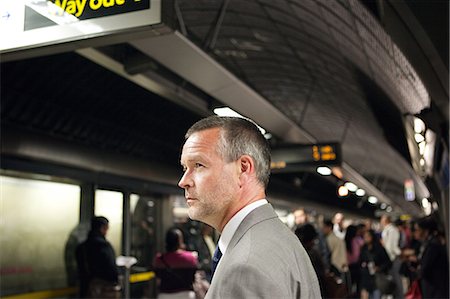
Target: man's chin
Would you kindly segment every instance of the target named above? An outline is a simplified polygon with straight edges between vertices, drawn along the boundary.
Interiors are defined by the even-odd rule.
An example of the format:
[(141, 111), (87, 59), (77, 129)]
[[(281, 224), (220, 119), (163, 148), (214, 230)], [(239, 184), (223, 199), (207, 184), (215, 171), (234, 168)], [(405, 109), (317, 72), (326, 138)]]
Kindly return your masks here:
[(198, 210), (198, 209), (191, 206), (191, 207), (188, 208), (188, 215), (191, 220), (199, 221), (201, 222), (205, 222), (205, 218), (201, 211)]

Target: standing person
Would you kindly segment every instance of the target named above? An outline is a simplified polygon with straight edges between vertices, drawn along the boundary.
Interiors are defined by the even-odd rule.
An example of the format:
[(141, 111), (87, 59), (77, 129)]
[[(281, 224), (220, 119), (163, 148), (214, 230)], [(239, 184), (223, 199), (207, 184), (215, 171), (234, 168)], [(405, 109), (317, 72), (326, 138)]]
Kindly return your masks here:
[(159, 293), (158, 298), (179, 298), (194, 299), (195, 295), (193, 288), (194, 276), (197, 269), (198, 263), (197, 255), (193, 252), (184, 250), (185, 248), (183, 235), (180, 229), (176, 228), (172, 228), (167, 231), (165, 240), (166, 246), (166, 251), (164, 254), (158, 253), (155, 258), (153, 264), (157, 276), (159, 281)]
[(198, 253), (198, 257), (200, 265), (200, 270), (204, 271), (205, 279), (210, 282), (211, 280), (211, 264), (215, 249), (216, 245), (212, 237), (213, 233), (213, 228), (207, 224), (201, 223), (200, 228), (200, 235), (197, 239), (195, 243), (195, 249)]
[(333, 224), (331, 220), (325, 220), (323, 226), (322, 230), (325, 236), (329, 251), (331, 254), (331, 258), (330, 260), (331, 266), (330, 270), (337, 276), (343, 279), (345, 278), (345, 274), (348, 270), (348, 265), (347, 254), (345, 244), (345, 242), (336, 236), (333, 230)]
[(345, 241), (347, 253), (347, 257), (349, 268), (350, 273), (351, 281), (350, 293), (354, 295), (359, 293), (359, 281), (360, 273), (359, 268), (360, 270), (359, 260), (361, 247), (364, 245), (364, 240), (358, 236), (358, 227), (355, 225), (349, 225), (346, 230)]
[(108, 219), (102, 216), (92, 217), (91, 224), (91, 228), (87, 240), (79, 245), (76, 250), (76, 254), (78, 269), (80, 280), (80, 298), (119, 298), (120, 294), (120, 287), (118, 284), (118, 272), (115, 261), (115, 254), (111, 245), (106, 239), (106, 235), (109, 229), (109, 223)]
[(438, 226), (436, 221), (430, 216), (418, 220), (415, 226), (416, 234), (422, 243), (421, 249), (418, 257), (419, 261), (419, 280), (423, 298), (449, 298), (449, 263), (445, 243), (438, 237)]
[(326, 280), (326, 269), (324, 265), (322, 257), (319, 251), (315, 247), (315, 242), (318, 238), (318, 234), (316, 230), (312, 224), (306, 223), (303, 225), (298, 227), (295, 231), (295, 235), (297, 236), (307, 252), (311, 260), (313, 266), (318, 278), (321, 291), (323, 298), (332, 298), (332, 294), (328, 294), (325, 286)]
[(394, 298), (404, 298), (403, 284), (400, 272), (401, 264), (402, 262), (400, 257), (401, 253), (400, 244), (400, 233), (397, 227), (391, 222), (391, 218), (387, 215), (383, 215), (380, 220), (380, 223), (383, 229), (381, 234), (382, 238), (382, 243), (392, 263), (391, 274), (394, 280), (395, 284), (395, 289)]
[(384, 248), (381, 244), (374, 230), (370, 229), (364, 233), (364, 239), (365, 243), (361, 250), (359, 263), (361, 267), (360, 288), (361, 286), (361, 299), (369, 299), (367, 298), (377, 299), (381, 298), (381, 293), (376, 283), (376, 275), (387, 275), (392, 263)]
[(184, 173), (178, 185), (185, 190), (185, 196), (187, 200), (189, 217), (206, 223), (218, 230), (221, 234), (213, 261), (213, 267), (217, 264), (206, 298), (320, 298), (320, 291), (317, 278), (308, 255), (298, 239), (280, 220), (272, 207), (266, 200), (265, 189), (268, 183), (270, 171), (270, 149), (268, 143), (255, 124), (248, 120), (240, 118), (211, 116), (196, 123), (186, 132), (186, 140), (182, 150), (181, 163), (184, 169)]
[(294, 218), (294, 225), (293, 230), (294, 232), (299, 228), (306, 224), (312, 224), (317, 232), (318, 234), (317, 239), (314, 245), (315, 249), (320, 253), (323, 258), (323, 262), (325, 269), (329, 270), (330, 266), (330, 253), (327, 246), (326, 242), (325, 237), (322, 232), (318, 227), (317, 224), (311, 222), (309, 215), (306, 210), (302, 206), (293, 212)]
[(334, 222), (333, 228), (334, 234), (339, 238), (342, 240), (346, 237), (345, 236), (346, 231), (344, 225), (344, 220), (345, 218), (343, 214), (341, 213), (336, 213), (333, 218), (333, 224)]
[(294, 218), (294, 225), (293, 229), (294, 231), (298, 228), (307, 223), (309, 223), (308, 216), (304, 208), (298, 208), (293, 212)]

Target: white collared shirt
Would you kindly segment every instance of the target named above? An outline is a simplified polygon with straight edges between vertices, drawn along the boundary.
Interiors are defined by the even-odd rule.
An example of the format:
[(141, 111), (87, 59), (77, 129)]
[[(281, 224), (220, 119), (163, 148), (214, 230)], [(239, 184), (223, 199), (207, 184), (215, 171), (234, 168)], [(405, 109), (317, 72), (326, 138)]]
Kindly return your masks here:
[[(225, 226), (219, 239), (218, 244), (219, 248), (223, 255), (224, 255), (231, 240), (239, 226), (246, 216), (251, 212), (257, 208), (265, 204), (268, 204), (268, 202), (265, 198), (254, 202), (246, 206), (233, 216), (230, 220)], [(217, 267), (219, 267), (221, 260), (220, 260)]]

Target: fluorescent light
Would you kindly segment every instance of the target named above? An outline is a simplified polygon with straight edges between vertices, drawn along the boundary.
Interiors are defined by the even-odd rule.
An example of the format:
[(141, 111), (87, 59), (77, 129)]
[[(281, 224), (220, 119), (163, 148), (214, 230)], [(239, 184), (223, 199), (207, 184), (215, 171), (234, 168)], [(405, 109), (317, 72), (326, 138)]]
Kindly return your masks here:
[(364, 196), (366, 192), (365, 191), (365, 190), (360, 188), (356, 190), (356, 195), (359, 196)]
[(389, 205), (386, 209), (386, 210), (388, 213), (392, 212), (392, 207), (390, 206)]
[(215, 108), (214, 111), (215, 114), (220, 116), (235, 117), (239, 117), (244, 118), (242, 115), (236, 112), (230, 108), (228, 107), (223, 107), (219, 108)]
[(430, 207), (430, 203), (427, 198), (423, 198), (422, 201), (422, 205), (424, 209), (426, 209)]
[(370, 202), (368, 203), (375, 204), (379, 201), (378, 200), (377, 197), (373, 196), (369, 196), (368, 201)]
[(423, 166), (425, 165), (425, 161), (422, 157), (419, 161), (420, 165)]
[(323, 166), (319, 166), (321, 167), (317, 167), (316, 171), (320, 174), (325, 176), (330, 175), (331, 175), (332, 171), (329, 167)]
[(348, 190), (352, 192), (354, 192), (359, 188), (353, 183), (351, 182), (347, 182), (343, 185), (345, 185), (345, 188), (346, 186)]
[(426, 146), (426, 142), (424, 141), (423, 141), (418, 144), (419, 150), (420, 155), (423, 156), (425, 153)]
[[(248, 119), (247, 117), (243, 116), (235, 111), (228, 107), (223, 107), (219, 108), (215, 108), (213, 111), (216, 115), (220, 116), (233, 117), (238, 117)], [(267, 134), (267, 137), (266, 134), (266, 130), (257, 124), (252, 120), (257, 126), (263, 135), (265, 135), (266, 139), (270, 139), (272, 136), (271, 134)]]
[(438, 204), (437, 202), (433, 202), (432, 204), (433, 210), (438, 210), (439, 205)]
[(387, 208), (387, 204), (383, 202), (383, 203), (380, 204), (380, 208), (384, 210), (385, 209)]
[(420, 133), (424, 131), (425, 131), (425, 123), (419, 118), (415, 117), (414, 120), (414, 130), (416, 133)]
[(422, 134), (416, 133), (414, 136), (416, 142), (419, 143), (425, 140), (424, 136)]

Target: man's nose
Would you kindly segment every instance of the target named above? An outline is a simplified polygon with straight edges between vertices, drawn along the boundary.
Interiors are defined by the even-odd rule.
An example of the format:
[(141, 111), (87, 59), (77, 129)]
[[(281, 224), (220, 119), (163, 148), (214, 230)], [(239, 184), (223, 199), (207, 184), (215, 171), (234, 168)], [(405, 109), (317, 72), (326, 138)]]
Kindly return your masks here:
[(189, 174), (187, 170), (183, 175), (178, 183), (178, 185), (179, 187), (184, 189), (188, 187), (192, 186), (192, 179), (191, 179)]

